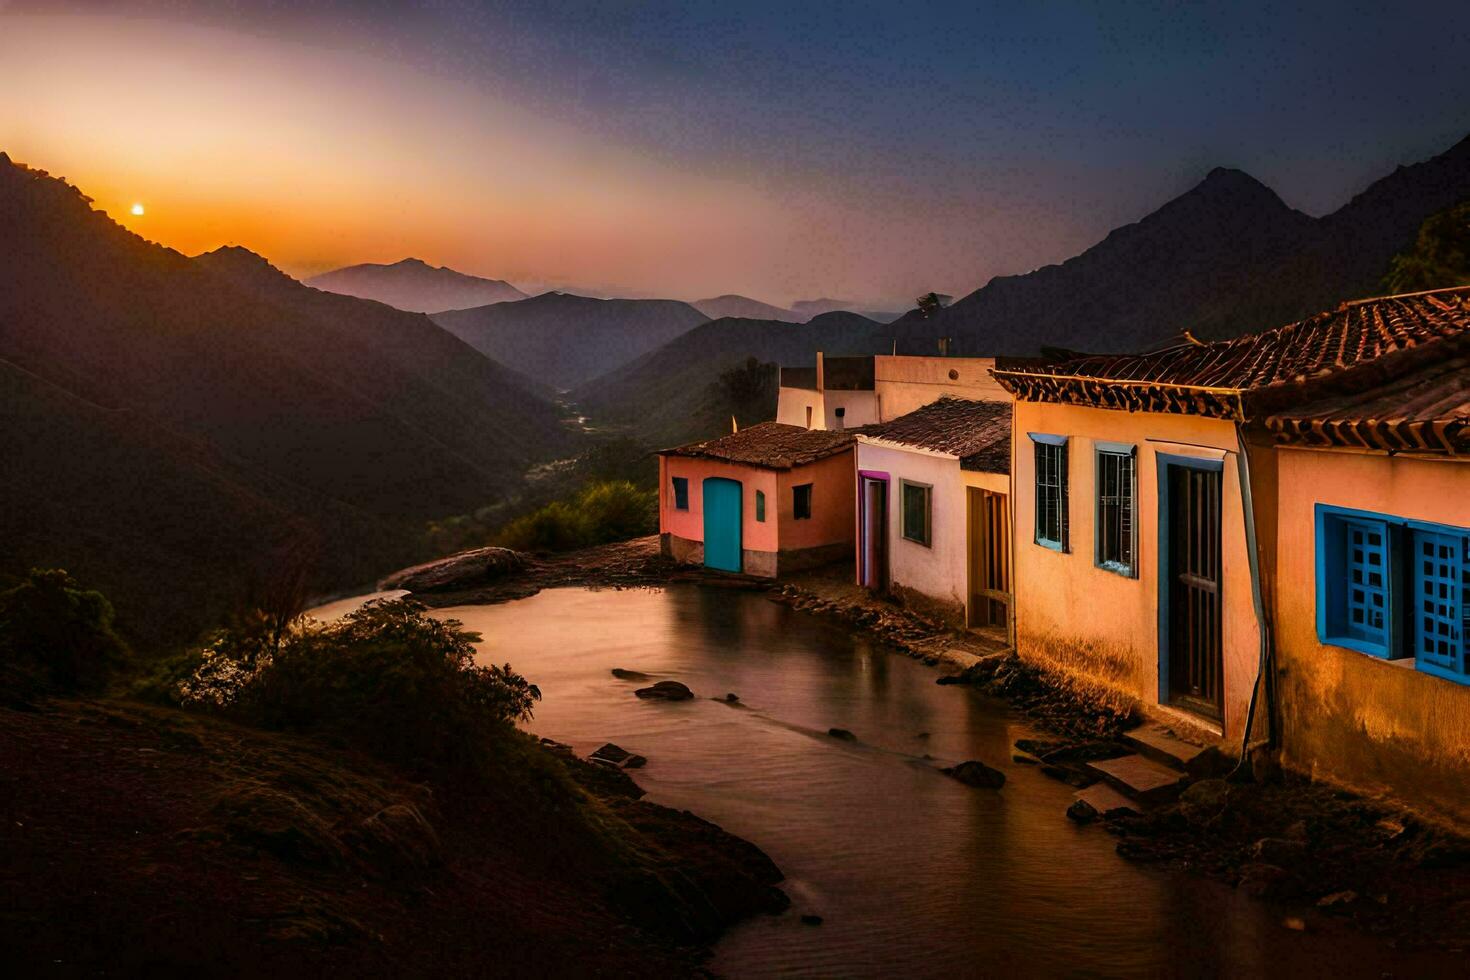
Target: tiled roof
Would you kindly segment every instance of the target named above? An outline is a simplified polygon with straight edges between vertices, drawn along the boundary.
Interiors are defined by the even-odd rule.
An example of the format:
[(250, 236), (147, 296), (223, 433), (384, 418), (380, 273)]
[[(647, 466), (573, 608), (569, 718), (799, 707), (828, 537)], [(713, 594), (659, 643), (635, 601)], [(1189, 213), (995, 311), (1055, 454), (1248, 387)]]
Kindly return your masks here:
[(771, 469), (785, 470), (808, 464), (842, 452), (850, 448), (854, 440), (853, 431), (813, 430), (777, 422), (764, 422), (719, 438), (659, 451), (662, 456), (710, 458)]
[(1207, 344), (1192, 341), (1145, 354), (1087, 356), (1041, 366), (993, 372), (1002, 385), (1024, 400), (1053, 401), (1138, 410), (1182, 411), (1214, 415), (1239, 414), (1241, 394), (1283, 389), (1380, 362), (1396, 361), (1402, 356), (1463, 338), (1470, 324), (1470, 286), (1351, 302), (1331, 311), (1267, 332)]
[(1009, 402), (968, 400), (945, 397), (886, 423), (865, 427), (864, 435), (907, 446), (940, 452), (959, 457), (963, 468), (987, 472), (1007, 473), (1009, 469), (1011, 422), (1011, 406)]
[(1278, 442), (1322, 446), (1343, 446), (1395, 452), (1470, 454), (1470, 356), (1451, 357), (1377, 387), (1324, 397), (1310, 403), (1295, 405), (1265, 419)]

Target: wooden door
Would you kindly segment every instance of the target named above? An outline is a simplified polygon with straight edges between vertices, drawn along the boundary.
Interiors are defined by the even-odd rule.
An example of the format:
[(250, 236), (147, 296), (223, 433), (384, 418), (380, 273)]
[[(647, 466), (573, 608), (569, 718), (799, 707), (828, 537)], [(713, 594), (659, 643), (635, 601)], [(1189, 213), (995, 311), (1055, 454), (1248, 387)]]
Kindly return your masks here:
[(732, 572), (742, 572), (742, 486), (740, 482), (724, 478), (708, 478), (703, 481), (702, 494), (704, 541), (704, 563), (707, 567)]
[(1221, 718), (1223, 703), (1223, 661), (1221, 589), (1221, 472), (1173, 464), (1168, 477), (1170, 498), (1168, 623), (1169, 627), (1169, 702), (1216, 719)]
[(1009, 627), (1012, 597), (1010, 540), (1006, 494), (970, 487), (967, 491), (967, 535), (969, 598), (967, 613), (968, 625), (972, 627)]

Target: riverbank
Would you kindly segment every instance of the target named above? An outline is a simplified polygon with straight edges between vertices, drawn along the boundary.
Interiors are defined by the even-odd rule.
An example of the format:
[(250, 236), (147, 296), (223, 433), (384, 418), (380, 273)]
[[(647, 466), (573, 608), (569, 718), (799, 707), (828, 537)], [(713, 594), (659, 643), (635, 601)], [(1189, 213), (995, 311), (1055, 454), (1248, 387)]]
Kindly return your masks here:
[[(1316, 929), (1328, 919), (1347, 921), (1357, 931), (1390, 936), (1405, 946), (1454, 950), (1470, 948), (1470, 846), (1459, 829), (1436, 825), (1383, 802), (1363, 799), (1279, 770), (1268, 753), (1252, 760), (1228, 783), (1218, 777), (1234, 768), (1234, 760), (1220, 755), (1181, 782), (1182, 799), (1158, 801), (1136, 813), (1089, 814), (1097, 832), (1118, 836), (1117, 853), (1131, 861), (1216, 879), (1282, 909), (1282, 921), (1292, 928)], [(659, 556), (655, 537), (538, 562), (525, 578), (421, 597), (437, 606), (492, 601), (553, 586), (648, 587), (683, 582), (759, 591), (773, 601), (832, 620), (942, 671), (938, 681), (968, 685), (1009, 702), (1057, 737), (1037, 769), (1076, 786), (1097, 780), (1086, 772), (1085, 759), (1127, 754), (1118, 740), (1142, 718), (1019, 661), (999, 639), (949, 629), (851, 583), (844, 567), (820, 570), (776, 583), (717, 574), (675, 564)], [(1027, 759), (1036, 746), (1019, 746), (1016, 758)]]
[(733, 921), (786, 907), (776, 866), (757, 848), (694, 816), (645, 802), (639, 789), (620, 775), (519, 734), (497, 749), (492, 772), (479, 785), (411, 783), (391, 768), (332, 741), (262, 731), (199, 714), (128, 701), (55, 699), (0, 708), (0, 937), (8, 962), (28, 973), (356, 974), (698, 976), (704, 947)]

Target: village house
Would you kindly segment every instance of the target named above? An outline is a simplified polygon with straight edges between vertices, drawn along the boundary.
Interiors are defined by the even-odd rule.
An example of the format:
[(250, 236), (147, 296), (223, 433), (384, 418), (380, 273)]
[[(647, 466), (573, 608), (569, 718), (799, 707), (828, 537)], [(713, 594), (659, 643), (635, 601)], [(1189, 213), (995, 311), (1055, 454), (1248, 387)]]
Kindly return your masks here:
[(719, 438), (659, 452), (659, 508), (661, 549), (670, 558), (725, 571), (768, 577), (851, 558), (855, 533), (853, 435), (768, 421)]
[(1464, 648), (1470, 604), (1470, 469), (1465, 465), (1470, 288), (1356, 302), (1278, 330), (1205, 345), (1194, 340), (1142, 355), (1087, 357), (1048, 365), (995, 370), (996, 379), (1015, 395), (1013, 454), (1017, 650), (1207, 738), (1239, 739), (1274, 736), (1287, 763), (1358, 788), (1393, 791), (1412, 804), (1470, 817), (1470, 698)]
[(880, 416), (874, 385), (874, 358), (870, 356), (828, 357), (818, 351), (814, 368), (783, 366), (780, 370), (778, 397), (777, 422), (809, 429), (841, 430), (862, 426), (879, 420)]
[(868, 427), (857, 435), (858, 523), (857, 579), (862, 586), (896, 595), (911, 607), (957, 626), (991, 628), (1006, 637), (1009, 628), (1011, 535), (1008, 520), (1011, 408), (1009, 401), (978, 401), (945, 396), (891, 421)]
[(991, 369), (996, 366), (995, 358), (895, 355), (830, 357), (818, 351), (815, 367), (781, 367), (776, 421), (808, 428), (849, 429), (895, 419), (946, 395), (973, 400), (1010, 401), (1010, 395), (992, 378)]

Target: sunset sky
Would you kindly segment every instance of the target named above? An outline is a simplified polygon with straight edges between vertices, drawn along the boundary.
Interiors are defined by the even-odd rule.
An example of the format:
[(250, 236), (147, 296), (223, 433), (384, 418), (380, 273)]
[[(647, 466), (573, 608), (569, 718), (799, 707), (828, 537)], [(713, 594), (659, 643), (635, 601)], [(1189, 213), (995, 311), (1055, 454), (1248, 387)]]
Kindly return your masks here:
[(1244, 168), (1307, 213), (1328, 212), (1394, 166), (1436, 154), (1470, 132), (1470, 4), (1263, 6), (1255, 14), (1187, 12), (1150, 4), (577, 3), (169, 2), (0, 2), (0, 151), (74, 181), (128, 228), (187, 253), (241, 243), (300, 277), (355, 262), (416, 257), (516, 283), (692, 298), (736, 291), (778, 303), (830, 295), (892, 308), (928, 288), (962, 295), (989, 279), (1066, 258), (1194, 184), (1216, 164)]

